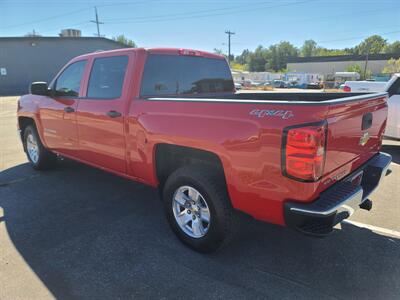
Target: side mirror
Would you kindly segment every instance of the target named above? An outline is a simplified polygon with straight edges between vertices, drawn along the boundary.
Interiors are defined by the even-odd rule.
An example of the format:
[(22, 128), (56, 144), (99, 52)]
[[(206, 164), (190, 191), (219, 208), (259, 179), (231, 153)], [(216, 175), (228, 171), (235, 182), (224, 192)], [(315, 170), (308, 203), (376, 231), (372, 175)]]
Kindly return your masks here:
[(30, 94), (47, 96), (50, 95), (50, 90), (49, 92), (48, 86), (46, 82), (33, 82), (32, 84), (31, 82), (30, 88), (29, 90)]

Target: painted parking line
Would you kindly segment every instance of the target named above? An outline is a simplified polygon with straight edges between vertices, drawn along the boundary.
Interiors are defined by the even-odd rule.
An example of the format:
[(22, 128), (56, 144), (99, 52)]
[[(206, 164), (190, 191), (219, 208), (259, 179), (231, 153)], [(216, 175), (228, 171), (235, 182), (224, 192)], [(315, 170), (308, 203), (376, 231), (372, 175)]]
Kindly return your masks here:
[(359, 227), (368, 229), (372, 231), (386, 235), (389, 235), (393, 237), (400, 238), (400, 232), (390, 229), (380, 227), (362, 223), (360, 222), (348, 220), (345, 220), (341, 222), (353, 225)]

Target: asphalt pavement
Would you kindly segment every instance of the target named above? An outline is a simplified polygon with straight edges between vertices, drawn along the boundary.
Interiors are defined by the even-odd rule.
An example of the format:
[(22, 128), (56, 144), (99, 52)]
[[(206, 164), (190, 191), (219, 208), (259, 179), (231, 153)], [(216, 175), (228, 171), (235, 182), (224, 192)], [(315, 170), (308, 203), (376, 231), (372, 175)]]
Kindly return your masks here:
[(183, 246), (175, 237), (167, 225), (157, 191), (151, 188), (75, 162), (64, 160), (53, 170), (44, 172), (35, 171), (28, 165), (16, 132), (15, 97), (0, 99), (0, 299), (125, 299), (129, 298), (146, 299), (214, 298), (253, 299), (400, 299), (400, 141), (385, 140), (383, 149), (393, 155), (392, 171), (373, 196), (374, 206), (372, 212), (358, 210), (348, 222), (341, 225), (328, 238), (314, 238), (305, 236), (286, 228), (245, 219), (232, 243), (221, 251), (210, 255), (199, 254)]

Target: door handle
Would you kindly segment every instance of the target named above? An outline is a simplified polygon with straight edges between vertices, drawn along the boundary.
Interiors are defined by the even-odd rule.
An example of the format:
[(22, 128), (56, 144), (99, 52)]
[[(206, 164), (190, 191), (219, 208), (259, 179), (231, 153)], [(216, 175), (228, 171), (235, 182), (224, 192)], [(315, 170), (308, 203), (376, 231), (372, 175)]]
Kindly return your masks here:
[(68, 106), (64, 108), (64, 110), (66, 113), (70, 113), (75, 112), (74, 108), (73, 108), (69, 106)]
[(122, 116), (121, 115), (121, 113), (113, 110), (108, 112), (107, 111), (107, 116), (111, 117), (109, 118), (114, 118)]
[(373, 117), (372, 113), (367, 113), (363, 115), (362, 120), (362, 130), (365, 130), (371, 127), (372, 125)]

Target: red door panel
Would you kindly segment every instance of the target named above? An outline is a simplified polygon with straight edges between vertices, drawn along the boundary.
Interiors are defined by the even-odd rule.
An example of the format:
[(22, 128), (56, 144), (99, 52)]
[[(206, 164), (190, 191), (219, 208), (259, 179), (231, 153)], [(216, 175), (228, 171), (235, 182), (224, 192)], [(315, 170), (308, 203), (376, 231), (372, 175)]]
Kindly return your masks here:
[[(85, 99), (80, 101), (77, 114), (78, 131), (80, 144), (80, 153), (79, 158), (97, 165), (120, 172), (125, 172), (125, 142), (124, 131), (123, 100), (97, 100)], [(110, 111), (121, 113), (121, 116), (108, 116)]]
[(43, 136), (46, 146), (63, 154), (77, 156), (79, 146), (76, 122), (76, 111), (78, 106), (79, 96), (82, 95), (82, 87), (83, 77), (87, 60), (81, 60), (73, 62), (65, 67), (59, 74), (51, 85), (51, 96), (42, 98), (39, 113), (43, 129)]
[(126, 173), (126, 150), (124, 126), (126, 107), (129, 101), (128, 94), (128, 89), (129, 81), (126, 76), (130, 56), (122, 54), (117, 55), (113, 54), (95, 58), (91, 61), (90, 71), (86, 85), (86, 97), (80, 99), (77, 111), (77, 123), (80, 153), (79, 158), (104, 168), (122, 173)]

